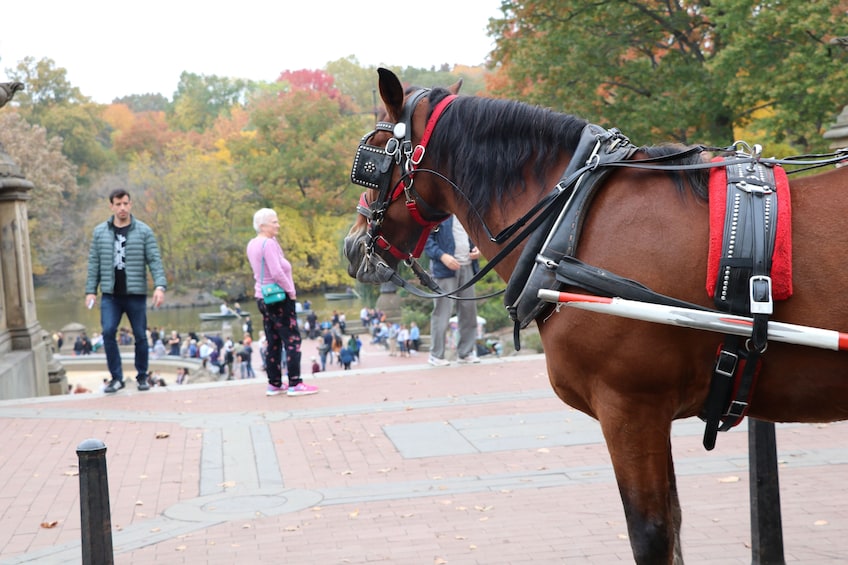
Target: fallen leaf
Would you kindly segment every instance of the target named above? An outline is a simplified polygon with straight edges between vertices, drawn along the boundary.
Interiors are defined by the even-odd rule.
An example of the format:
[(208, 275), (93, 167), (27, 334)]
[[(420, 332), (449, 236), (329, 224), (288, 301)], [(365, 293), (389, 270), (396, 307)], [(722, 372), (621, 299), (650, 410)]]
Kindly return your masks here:
[(740, 481), (740, 477), (736, 476), (729, 476), (727, 477), (720, 478), (719, 477), (718, 482), (723, 483), (735, 483)]
[(144, 504), (143, 501), (137, 500), (135, 503), (136, 506), (140, 506)]
[(537, 450), (537, 452), (542, 453), (549, 453), (550, 451), (550, 449), (546, 448), (541, 448)]
[(236, 486), (236, 482), (234, 481), (228, 481), (224, 482), (217, 485), (223, 487), (227, 488)]
[(448, 562), (444, 559), (440, 557), (436, 557), (434, 560), (434, 565), (446, 565)]
[(185, 551), (187, 548), (188, 547), (184, 545), (180, 545), (175, 548), (176, 551)]
[(58, 521), (53, 521), (47, 522), (43, 522), (39, 525), (43, 528), (47, 529), (51, 529), (57, 526), (58, 525)]
[(357, 518), (359, 514), (359, 509), (356, 509), (356, 510), (350, 513), (349, 512), (349, 517), (352, 518)]
[(478, 547), (474, 544), (470, 544), (469, 547), (470, 550), (476, 550), (477, 548)]
[(155, 528), (152, 528), (149, 532), (156, 533), (161, 531), (161, 528), (157, 528), (159, 527)]
[(828, 521), (826, 520), (816, 520), (814, 523), (815, 526), (821, 526), (828, 525)]
[(246, 523), (241, 526), (242, 529), (251, 529), (252, 527), (252, 525)]
[(167, 432), (158, 432), (155, 434), (155, 438), (158, 439), (162, 439), (167, 438), (171, 435)]
[(295, 532), (299, 530), (299, 527), (297, 526), (288, 526), (284, 528), (284, 531), (291, 532)]
[(353, 471), (351, 470), (346, 470), (341, 473), (343, 475), (352, 475), (353, 473)]
[(70, 471), (65, 471), (63, 474), (66, 476), (77, 476), (79, 475), (79, 471), (77, 470), (68, 470)]

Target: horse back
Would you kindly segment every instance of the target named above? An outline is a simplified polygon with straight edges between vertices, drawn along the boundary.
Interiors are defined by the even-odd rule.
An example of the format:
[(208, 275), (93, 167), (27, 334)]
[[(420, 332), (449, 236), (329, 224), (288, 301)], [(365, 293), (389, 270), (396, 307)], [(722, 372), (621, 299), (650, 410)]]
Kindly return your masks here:
[[(698, 414), (705, 400), (717, 349), (724, 338), (720, 334), (661, 325), (565, 309), (539, 323), (549, 359), (549, 369), (555, 390), (566, 402), (597, 417), (619, 398), (632, 398), (635, 390), (653, 400), (651, 409), (662, 408), (670, 418), (686, 417)], [(618, 171), (598, 194), (586, 223), (577, 255), (581, 260), (636, 280), (658, 292), (712, 308), (706, 289), (709, 224), (709, 205), (690, 192), (677, 190), (664, 173), (637, 171)], [(845, 263), (848, 235), (842, 224), (848, 210), (848, 169), (840, 169), (791, 181), (793, 296), (776, 304), (772, 320), (848, 332), (848, 306), (840, 291), (848, 287), (848, 268)], [(769, 343), (748, 415), (766, 420), (814, 422), (848, 419), (848, 353), (773, 342)], [(555, 343), (562, 348), (563, 354), (550, 353)]]

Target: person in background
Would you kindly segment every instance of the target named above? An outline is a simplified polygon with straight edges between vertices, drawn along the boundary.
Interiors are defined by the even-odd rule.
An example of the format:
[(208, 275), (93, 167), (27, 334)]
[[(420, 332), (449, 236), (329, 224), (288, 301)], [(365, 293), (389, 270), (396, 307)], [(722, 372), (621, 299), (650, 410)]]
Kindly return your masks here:
[(321, 365), (321, 371), (325, 371), (327, 362), (328, 354), (330, 357), (330, 363), (332, 366), (332, 346), (333, 338), (329, 328), (323, 330), (318, 348)]
[(416, 355), (419, 349), (420, 345), (420, 330), (416, 322), (410, 322), (409, 337), (409, 351), (410, 355)]
[[(474, 246), (464, 228), (455, 216), (451, 216), (441, 224), (439, 228), (431, 233), (425, 246), (425, 251), (431, 261), (431, 268), (434, 280), (443, 291), (452, 293), (472, 279), (477, 270), (477, 261), (480, 256), (479, 250)], [(459, 339), (457, 345), (457, 355), (460, 363), (479, 363), (476, 351), (477, 311), (473, 286), (454, 294), (463, 299), (455, 300), (446, 296), (434, 299), (434, 306), (431, 316), (431, 339), (429, 363), (435, 366), (443, 366), (451, 364), (445, 357), (445, 338), (454, 301), (456, 305), (459, 331)]]
[(345, 370), (351, 370), (351, 364), (354, 358), (353, 353), (349, 347), (343, 347), (339, 353), (339, 359), (340, 363)]
[[(265, 363), (268, 382), (265, 395), (272, 396), (283, 394), (298, 396), (318, 393), (317, 387), (303, 383), (301, 375), (301, 338), (296, 315), (296, 290), (292, 276), (292, 268), (277, 240), (280, 227), (277, 212), (268, 208), (263, 208), (254, 213), (253, 226), (257, 235), (248, 243), (246, 252), (255, 280), (254, 294), (258, 308), (263, 317), (263, 325), (267, 342)], [(262, 285), (275, 282), (285, 290), (287, 296), (283, 301), (266, 305), (261, 291)], [(283, 382), (282, 367), (284, 354), (288, 383)]]
[(181, 352), (180, 350), (182, 341), (180, 336), (176, 330), (172, 330), (167, 342), (168, 351), (168, 355), (173, 356), (180, 356)]
[(408, 345), (409, 337), (409, 331), (405, 325), (406, 324), (400, 324), (399, 329), (397, 336), (397, 344), (400, 357), (409, 357)]
[(353, 357), (352, 361), (358, 363), (359, 363), (359, 357), (361, 345), (361, 341), (356, 333), (350, 336), (347, 343), (347, 347), (351, 350)]
[(255, 373), (252, 367), (252, 340), (249, 336), (245, 336), (242, 342), (242, 346), (239, 352), (240, 358), (240, 379), (251, 378), (255, 378)]
[(161, 339), (157, 339), (155, 343), (152, 352), (154, 359), (160, 359), (166, 355), (167, 351), (165, 346)]
[(231, 337), (232, 336), (227, 336), (224, 342), (223, 349), (222, 347), (223, 362), (226, 368), (226, 373), (228, 380), (232, 380), (234, 374), (233, 372), (233, 368), (235, 360), (235, 345)]
[(135, 339), (135, 361), (137, 387), (141, 391), (149, 390), (148, 373), (149, 349), (147, 339), (147, 294), (148, 290), (147, 269), (151, 273), (155, 289), (152, 298), (152, 307), (157, 308), (163, 304), (167, 283), (158, 245), (152, 229), (131, 214), (132, 203), (130, 195), (125, 189), (116, 189), (109, 194), (110, 207), (113, 216), (95, 227), (90, 247), (85, 288), (85, 305), (91, 308), (96, 302), (98, 287), (102, 294), (100, 306), (102, 331), (107, 364), (112, 379), (103, 392), (114, 393), (125, 387), (121, 356), (116, 337), (120, 320), (125, 314), (128, 319)]

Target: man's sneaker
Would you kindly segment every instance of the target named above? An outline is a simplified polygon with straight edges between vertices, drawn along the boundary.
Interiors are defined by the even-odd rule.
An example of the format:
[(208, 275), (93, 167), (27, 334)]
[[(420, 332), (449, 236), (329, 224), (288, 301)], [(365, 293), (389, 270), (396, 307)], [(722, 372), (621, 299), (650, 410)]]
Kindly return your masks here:
[(465, 364), (480, 363), (480, 360), (478, 356), (474, 354), (473, 354), (466, 357), (463, 357), (458, 360), (460, 364)]
[(315, 386), (309, 385), (302, 382), (297, 385), (293, 387), (289, 387), (287, 391), (287, 396), (298, 396), (316, 394), (320, 390)]
[(266, 396), (275, 396), (287, 393), (286, 392), (287, 388), (286, 386), (280, 386), (280, 387), (270, 384), (266, 387)]
[(150, 381), (149, 376), (142, 376), (137, 378), (137, 386), (139, 391), (146, 391), (150, 389)]
[(104, 389), (104, 393), (114, 393), (124, 388), (126, 384), (122, 381), (113, 378), (110, 382)]
[(428, 361), (430, 365), (437, 366), (447, 366), (451, 363), (448, 360), (430, 355)]

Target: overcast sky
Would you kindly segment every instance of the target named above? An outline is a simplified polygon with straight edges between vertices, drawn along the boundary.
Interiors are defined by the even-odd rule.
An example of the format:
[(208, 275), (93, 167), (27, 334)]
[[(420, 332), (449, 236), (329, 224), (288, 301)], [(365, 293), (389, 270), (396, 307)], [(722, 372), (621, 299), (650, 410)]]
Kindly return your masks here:
[(183, 72), (274, 82), (283, 70), (320, 69), (328, 62), (352, 55), (364, 66), (380, 64), (421, 67), (459, 64), (482, 65), (493, 45), (486, 32), (489, 18), (500, 16), (500, 0), (353, 1), (333, 0), (247, 0), (194, 2), (186, 0), (148, 0), (140, 3), (115, 0), (19, 0), (6, 2), (0, 8), (0, 82), (6, 80), (6, 71), (25, 57), (50, 58), (67, 71), (68, 81), (97, 102), (106, 103), (124, 95), (157, 92), (171, 99)]

